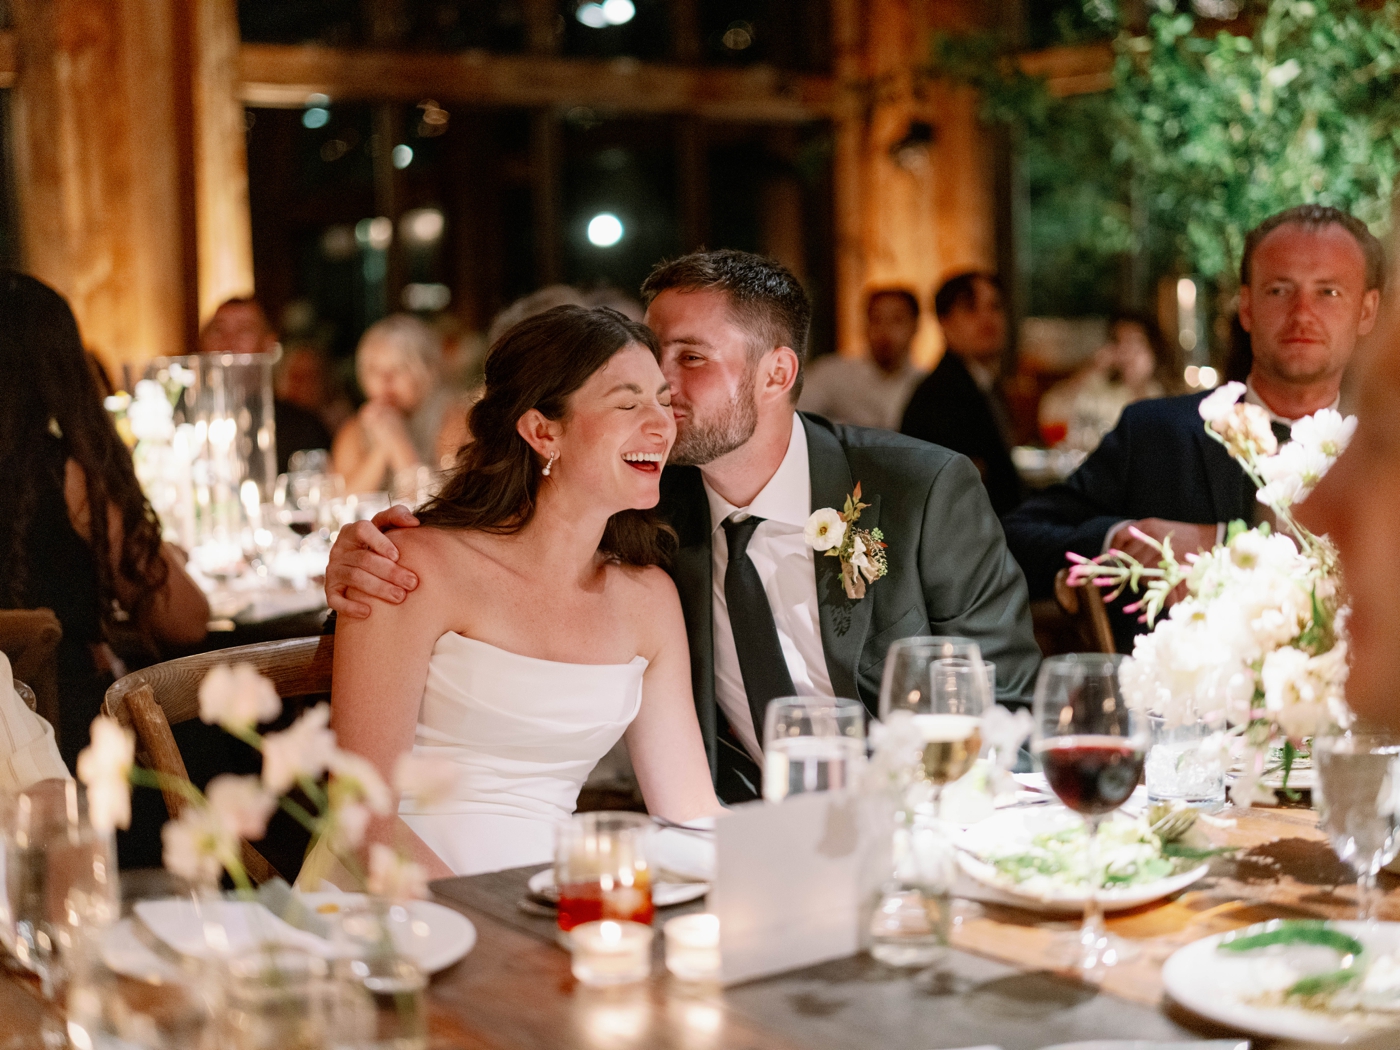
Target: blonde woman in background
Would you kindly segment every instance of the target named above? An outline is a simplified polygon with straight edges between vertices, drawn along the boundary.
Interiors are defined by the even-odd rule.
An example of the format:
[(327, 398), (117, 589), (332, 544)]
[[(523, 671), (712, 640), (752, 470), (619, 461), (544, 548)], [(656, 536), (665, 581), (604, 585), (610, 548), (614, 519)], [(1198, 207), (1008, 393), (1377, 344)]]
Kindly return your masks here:
[(367, 401), (336, 437), (332, 451), (334, 469), (345, 478), (347, 492), (356, 493), (392, 490), (397, 477), (425, 466), (435, 470), (455, 455), (464, 425), (451, 410), (455, 401), (440, 381), (441, 339), (429, 325), (410, 315), (396, 314), (378, 322), (365, 332), (356, 351), (356, 374)]

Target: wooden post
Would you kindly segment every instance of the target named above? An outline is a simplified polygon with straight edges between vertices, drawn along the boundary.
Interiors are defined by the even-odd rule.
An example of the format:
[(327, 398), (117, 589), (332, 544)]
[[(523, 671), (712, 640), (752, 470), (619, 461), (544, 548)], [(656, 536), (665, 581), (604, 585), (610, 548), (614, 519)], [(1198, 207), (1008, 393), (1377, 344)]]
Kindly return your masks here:
[(87, 343), (108, 366), (193, 350), (203, 299), (252, 290), (242, 114), (233, 73), (238, 44), (231, 0), (17, 0), (14, 6), (19, 68), (13, 99), (16, 171), (26, 269), (68, 297)]
[(837, 108), (833, 123), (833, 180), (836, 301), (836, 348), (845, 356), (860, 356), (865, 352), (862, 300), (866, 269), (863, 204), (864, 194), (863, 156), (866, 136), (865, 76), (862, 33), (862, 0), (833, 0), (831, 17), (835, 73), (837, 80)]

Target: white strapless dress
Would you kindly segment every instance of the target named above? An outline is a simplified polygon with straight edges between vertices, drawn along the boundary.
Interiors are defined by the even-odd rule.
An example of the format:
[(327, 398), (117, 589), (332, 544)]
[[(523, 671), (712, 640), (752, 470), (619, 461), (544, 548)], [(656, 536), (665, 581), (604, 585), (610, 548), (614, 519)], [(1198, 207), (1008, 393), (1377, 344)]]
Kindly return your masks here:
[[(569, 664), (522, 656), (459, 634), (441, 635), (432, 651), (415, 737), (414, 752), (449, 760), (459, 766), (460, 778), (454, 797), (425, 810), (405, 800), (399, 816), (457, 875), (469, 875), (552, 861), (555, 825), (572, 815), (580, 788), (597, 762), (615, 745), (640, 709), (643, 677), (649, 661), (639, 656), (627, 664)], [(298, 884), (316, 889), (323, 878), (348, 890), (348, 874), (319, 843), (308, 857)]]

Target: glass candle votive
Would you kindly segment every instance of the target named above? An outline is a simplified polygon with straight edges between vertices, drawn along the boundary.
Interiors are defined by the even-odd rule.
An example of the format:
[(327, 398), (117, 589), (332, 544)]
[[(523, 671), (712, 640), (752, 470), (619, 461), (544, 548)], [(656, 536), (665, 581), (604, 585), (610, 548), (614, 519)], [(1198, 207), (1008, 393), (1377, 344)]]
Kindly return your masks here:
[(719, 920), (716, 915), (706, 913), (681, 916), (670, 920), (664, 926), (666, 967), (678, 979), (689, 981), (714, 981), (719, 979), (721, 968), (719, 941)]
[(653, 931), (649, 926), (629, 921), (602, 920), (584, 923), (575, 927), (569, 935), (569, 943), (572, 953), (572, 974), (583, 984), (596, 987), (632, 983), (644, 980), (650, 975)]

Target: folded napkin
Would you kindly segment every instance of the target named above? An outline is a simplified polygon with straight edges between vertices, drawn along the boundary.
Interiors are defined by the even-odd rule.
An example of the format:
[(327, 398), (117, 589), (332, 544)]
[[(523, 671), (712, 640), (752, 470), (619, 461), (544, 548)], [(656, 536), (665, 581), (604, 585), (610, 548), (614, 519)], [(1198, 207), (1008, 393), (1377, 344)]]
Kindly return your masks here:
[[(648, 861), (652, 867), (692, 881), (713, 881), (715, 874), (715, 843), (712, 835), (672, 828), (662, 827), (652, 835), (648, 847)], [(714, 824), (713, 817), (692, 822), (692, 826), (712, 832)]]

